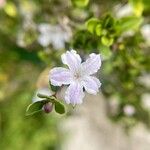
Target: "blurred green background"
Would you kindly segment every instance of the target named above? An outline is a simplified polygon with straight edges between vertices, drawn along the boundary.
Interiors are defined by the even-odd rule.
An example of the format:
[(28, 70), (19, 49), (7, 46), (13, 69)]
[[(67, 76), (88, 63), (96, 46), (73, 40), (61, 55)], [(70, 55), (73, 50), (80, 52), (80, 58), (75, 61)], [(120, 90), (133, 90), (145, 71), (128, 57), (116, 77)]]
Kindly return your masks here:
[[(31, 117), (26, 117), (25, 114), (26, 107), (31, 103), (37, 89), (45, 88), (47, 85), (45, 77), (41, 77), (41, 72), (47, 68), (61, 65), (60, 55), (68, 49), (73, 48), (79, 52), (84, 60), (87, 54), (94, 52), (102, 54), (103, 62), (100, 78), (102, 82), (102, 92), (107, 99), (108, 111), (108, 117), (117, 122), (122, 122), (126, 128), (132, 127), (138, 122), (143, 122), (148, 128), (150, 125), (150, 101), (141, 98), (149, 94), (149, 86), (148, 80), (150, 72), (150, 54), (149, 50), (150, 46), (150, 5), (149, 0), (107, 0), (82, 0), (29, 0), (0, 0), (0, 149), (7, 150), (20, 150), (24, 149), (33, 150), (48, 150), (59, 149), (59, 145), (63, 141), (57, 126), (61, 121), (60, 117), (53, 113), (49, 115), (42, 113), (37, 114)], [(115, 97), (115, 101), (109, 100), (113, 98)], [(118, 108), (114, 110), (114, 106)]]

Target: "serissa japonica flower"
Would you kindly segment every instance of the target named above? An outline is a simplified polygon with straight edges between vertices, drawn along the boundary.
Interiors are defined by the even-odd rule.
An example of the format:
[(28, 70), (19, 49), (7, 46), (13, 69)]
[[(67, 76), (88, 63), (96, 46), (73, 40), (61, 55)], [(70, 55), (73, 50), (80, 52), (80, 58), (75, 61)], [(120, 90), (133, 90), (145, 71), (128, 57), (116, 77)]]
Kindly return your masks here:
[(50, 71), (49, 75), (49, 79), (51, 83), (53, 86), (57, 86), (68, 85), (68, 87), (65, 93), (65, 102), (68, 104), (76, 105), (77, 104), (81, 104), (85, 95), (84, 90), (88, 93), (96, 95), (101, 85), (100, 81), (93, 75), (100, 69), (101, 63), (101, 59), (100, 54), (96, 54), (94, 53), (90, 54), (88, 59), (84, 62), (82, 62), (80, 55), (74, 50), (70, 50), (72, 51), (67, 51), (66, 53), (62, 54), (61, 58), (63, 63), (64, 64), (68, 66), (68, 68), (58, 67), (56, 67), (51, 70)]

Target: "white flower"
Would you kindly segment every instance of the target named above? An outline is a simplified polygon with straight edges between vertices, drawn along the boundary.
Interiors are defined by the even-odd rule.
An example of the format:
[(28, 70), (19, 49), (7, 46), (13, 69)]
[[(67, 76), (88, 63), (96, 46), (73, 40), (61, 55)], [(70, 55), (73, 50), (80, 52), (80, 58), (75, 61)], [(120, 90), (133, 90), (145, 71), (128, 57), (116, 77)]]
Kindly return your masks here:
[(132, 116), (135, 112), (135, 108), (131, 105), (126, 105), (123, 109), (124, 113), (128, 116)]
[(52, 46), (56, 49), (63, 49), (65, 46), (65, 42), (69, 41), (69, 40), (71, 37), (71, 32), (69, 27), (64, 27), (64, 30), (60, 25), (56, 25), (54, 26), (49, 24), (43, 23), (38, 26), (38, 29), (40, 32), (41, 33), (38, 38), (38, 42), (44, 47), (46, 47), (50, 44), (52, 44)]
[(99, 54), (93, 54), (95, 53), (90, 54), (88, 59), (85, 62), (81, 63), (81, 57), (77, 54), (75, 50), (70, 50), (72, 51), (68, 51), (64, 54), (61, 57), (63, 64), (67, 65), (69, 69), (64, 68), (60, 67), (53, 68), (50, 72), (50, 81), (52, 85), (56, 86), (69, 85), (69, 86), (66, 91), (65, 96), (65, 100), (67, 104), (71, 104), (70, 103), (73, 105), (77, 104), (81, 104), (85, 95), (83, 91), (85, 89), (88, 93), (96, 95), (96, 94), (99, 90), (99, 88), (101, 85), (100, 81), (95, 77), (90, 75), (96, 74), (95, 73), (100, 69), (101, 63), (101, 59)]

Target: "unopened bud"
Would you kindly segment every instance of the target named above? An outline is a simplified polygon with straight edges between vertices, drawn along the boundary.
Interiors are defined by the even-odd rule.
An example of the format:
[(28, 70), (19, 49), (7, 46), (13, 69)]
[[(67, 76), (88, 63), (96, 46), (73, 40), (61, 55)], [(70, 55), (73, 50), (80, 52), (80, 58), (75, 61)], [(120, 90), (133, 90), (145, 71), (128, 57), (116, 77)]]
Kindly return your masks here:
[(53, 109), (53, 104), (51, 103), (46, 103), (43, 107), (45, 113), (50, 113)]

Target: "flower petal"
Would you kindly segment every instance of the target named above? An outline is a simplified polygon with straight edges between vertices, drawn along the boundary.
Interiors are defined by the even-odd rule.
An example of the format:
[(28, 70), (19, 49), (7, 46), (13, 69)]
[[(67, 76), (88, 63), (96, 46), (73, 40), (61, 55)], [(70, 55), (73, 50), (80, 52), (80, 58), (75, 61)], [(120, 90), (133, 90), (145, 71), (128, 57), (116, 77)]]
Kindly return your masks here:
[(72, 82), (68, 88), (67, 89), (65, 95), (65, 100), (67, 104), (70, 104), (71, 102), (72, 105), (81, 104), (85, 95), (83, 91), (83, 87), (77, 82)]
[(57, 68), (52, 68), (54, 69), (50, 70), (49, 79), (52, 85), (56, 86), (60, 86), (64, 84), (65, 85), (70, 84), (72, 80), (72, 75), (69, 69), (64, 68), (60, 67), (55, 67)]
[(49, 35), (45, 34), (41, 34), (38, 38), (38, 40), (39, 44), (43, 46), (43, 47), (47, 47), (51, 42), (51, 38), (50, 40)]
[(100, 54), (97, 54), (93, 53), (89, 55), (90, 57), (86, 60), (87, 61), (82, 63), (82, 68), (83, 72), (87, 75), (91, 75), (95, 73), (99, 70), (101, 65), (101, 61)]
[(99, 88), (101, 85), (100, 81), (95, 77), (89, 76), (85, 76), (87, 77), (84, 77), (82, 81), (82, 85), (83, 85), (85, 89), (88, 93), (96, 95), (96, 94), (99, 90)]
[(73, 72), (76, 72), (80, 66), (81, 64), (81, 59), (79, 55), (77, 54), (75, 50), (70, 50), (72, 51), (67, 51), (66, 53), (61, 56), (62, 62), (67, 65), (68, 65), (69, 69)]

